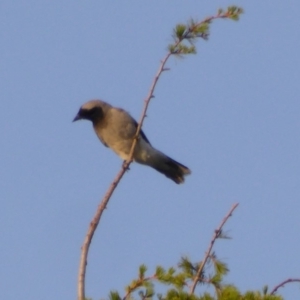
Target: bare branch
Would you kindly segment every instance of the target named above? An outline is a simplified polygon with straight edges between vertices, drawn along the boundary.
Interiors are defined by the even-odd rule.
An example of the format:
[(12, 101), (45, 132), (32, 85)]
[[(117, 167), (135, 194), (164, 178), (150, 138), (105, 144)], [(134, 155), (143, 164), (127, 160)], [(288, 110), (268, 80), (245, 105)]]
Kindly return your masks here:
[(285, 284), (293, 282), (300, 282), (300, 279), (290, 279), (292, 278), (285, 280), (274, 287), (270, 294), (270, 295), (274, 295), (276, 293), (279, 288), (284, 287)]
[(233, 205), (229, 212), (224, 218), (219, 226), (214, 232), (213, 236), (210, 242), (210, 244), (207, 250), (204, 258), (198, 270), (194, 280), (192, 286), (190, 290), (190, 294), (193, 294), (195, 290), (197, 284), (201, 279), (201, 275), (203, 271), (205, 265), (209, 257), (215, 242), (218, 237), (220, 236), (222, 228), (229, 218), (230, 217), (231, 217), (233, 212), (236, 208), (238, 205), (238, 203), (237, 203)]
[(83, 245), (81, 249), (81, 253), (79, 269), (78, 278), (78, 300), (85, 300), (85, 278), (87, 262), (87, 257), (92, 238), (99, 223), (102, 214), (107, 205), (108, 202), (113, 192), (117, 186), (124, 174), (127, 169), (127, 167), (123, 165), (121, 169), (114, 180), (110, 186), (108, 190), (98, 207), (96, 213), (93, 218), (88, 229)]

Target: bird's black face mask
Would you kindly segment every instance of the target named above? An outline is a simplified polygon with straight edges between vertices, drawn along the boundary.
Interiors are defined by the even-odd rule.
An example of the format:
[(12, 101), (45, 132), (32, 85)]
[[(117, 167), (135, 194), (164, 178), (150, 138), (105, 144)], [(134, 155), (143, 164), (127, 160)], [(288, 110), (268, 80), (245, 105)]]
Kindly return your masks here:
[(93, 123), (97, 120), (101, 120), (103, 113), (101, 108), (99, 107), (95, 107), (91, 109), (83, 109), (81, 108), (78, 113), (73, 120), (73, 122), (83, 119), (89, 120), (93, 122)]

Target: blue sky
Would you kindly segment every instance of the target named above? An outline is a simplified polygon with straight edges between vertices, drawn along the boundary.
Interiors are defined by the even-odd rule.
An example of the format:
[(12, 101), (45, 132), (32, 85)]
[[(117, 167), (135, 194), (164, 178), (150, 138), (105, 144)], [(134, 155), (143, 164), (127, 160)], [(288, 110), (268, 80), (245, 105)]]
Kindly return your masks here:
[[(219, 19), (212, 25), (210, 41), (198, 41), (198, 54), (184, 59), (171, 59), (168, 65), (172, 70), (162, 75), (142, 129), (154, 146), (193, 170), (184, 185), (177, 185), (152, 169), (133, 164), (113, 196), (92, 242), (87, 273), (87, 296), (97, 299), (106, 297), (111, 288), (121, 291), (135, 275), (140, 264), (145, 263), (151, 273), (158, 264), (169, 266), (176, 265), (181, 255), (187, 255), (194, 261), (201, 260), (214, 230), (234, 202), (240, 202), (239, 206), (225, 227), (233, 239), (217, 241), (216, 254), (229, 265), (230, 272), (225, 281), (236, 284), (241, 290), (260, 289), (266, 284), (272, 287), (287, 278), (300, 276), (299, 252), (300, 168), (300, 106), (299, 102), (300, 88), (300, 38), (299, 1), (264, 1), (259, 4), (242, 0), (234, 2), (246, 10), (239, 23)], [(100, 98), (129, 111), (135, 118), (139, 118), (144, 100), (171, 38), (172, 29), (178, 22), (185, 22), (192, 17), (199, 20), (233, 3), (229, 1), (56, 1), (1, 1), (0, 8), (1, 27), (0, 68), (1, 117), (0, 122), (1, 150), (0, 163), (0, 192), (2, 207), (0, 213), (1, 243), (0, 250), (1, 264), (0, 277), (2, 299), (75, 299), (80, 248), (89, 223), (100, 200), (121, 166), (121, 159), (100, 144), (88, 122), (71, 123), (81, 104), (90, 99)], [(296, 299), (300, 295), (299, 285), (291, 284), (279, 291), (288, 299)]]

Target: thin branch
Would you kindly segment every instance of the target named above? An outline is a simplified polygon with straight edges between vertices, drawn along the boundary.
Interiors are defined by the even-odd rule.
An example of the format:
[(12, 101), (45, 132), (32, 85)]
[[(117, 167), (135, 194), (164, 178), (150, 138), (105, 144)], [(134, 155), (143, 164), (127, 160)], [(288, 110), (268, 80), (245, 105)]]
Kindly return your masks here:
[(92, 220), (90, 224), (86, 235), (84, 241), (81, 251), (79, 270), (78, 277), (78, 300), (85, 300), (85, 279), (88, 253), (92, 238), (99, 223), (102, 214), (107, 205), (108, 202), (113, 192), (117, 186), (124, 174), (127, 169), (124, 164), (119, 172), (106, 193), (98, 207), (95, 215)]
[(224, 218), (219, 226), (214, 232), (213, 236), (210, 242), (210, 244), (207, 250), (204, 258), (198, 270), (194, 280), (192, 286), (190, 290), (190, 294), (194, 294), (195, 289), (198, 282), (200, 281), (202, 272), (203, 272), (204, 267), (209, 257), (215, 242), (218, 237), (219, 239), (222, 229), (222, 228), (229, 218), (230, 217), (231, 217), (233, 212), (236, 208), (238, 205), (238, 203), (234, 204), (228, 213)]
[(300, 282), (300, 279), (290, 279), (292, 278), (288, 279), (275, 286), (271, 292), (270, 295), (274, 295), (277, 291), (279, 288), (284, 287), (285, 284), (293, 282)]

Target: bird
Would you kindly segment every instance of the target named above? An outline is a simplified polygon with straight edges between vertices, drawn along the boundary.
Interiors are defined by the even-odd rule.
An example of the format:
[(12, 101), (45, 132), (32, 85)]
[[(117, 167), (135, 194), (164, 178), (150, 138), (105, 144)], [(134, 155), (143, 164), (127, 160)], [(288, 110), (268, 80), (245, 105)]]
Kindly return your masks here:
[[(80, 120), (88, 120), (92, 122), (94, 130), (96, 134), (104, 146), (108, 147), (114, 151), (122, 160), (128, 160), (133, 141), (137, 131), (138, 123), (127, 111), (113, 106), (108, 103), (101, 100), (90, 100), (81, 106), (77, 114), (73, 120), (73, 122)], [(143, 131), (141, 130), (139, 134), (133, 156), (133, 160), (138, 163), (149, 166), (153, 168), (175, 182), (176, 184), (180, 184), (184, 182), (184, 177), (192, 172), (188, 167), (187, 167), (171, 158), (153, 147)]]

